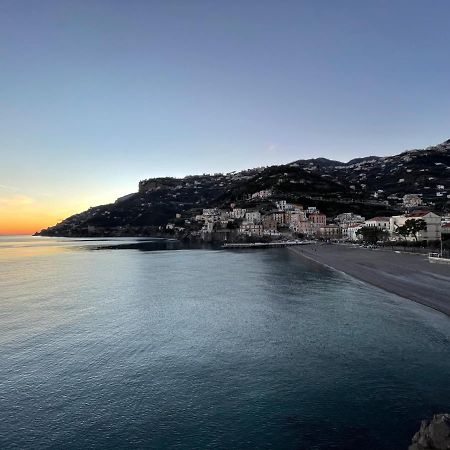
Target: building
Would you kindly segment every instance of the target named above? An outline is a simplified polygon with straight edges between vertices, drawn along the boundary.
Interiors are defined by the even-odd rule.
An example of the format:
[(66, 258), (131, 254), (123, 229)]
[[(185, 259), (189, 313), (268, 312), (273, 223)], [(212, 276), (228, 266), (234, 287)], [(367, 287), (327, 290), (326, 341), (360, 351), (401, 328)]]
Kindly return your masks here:
[(294, 211), (289, 211), (284, 213), (285, 218), (285, 222), (289, 225), (292, 223), (307, 220), (306, 213), (302, 210), (292, 210)]
[(230, 213), (229, 211), (221, 210), (219, 210), (219, 215), (220, 221), (227, 221), (231, 218)]
[(247, 211), (245, 214), (245, 220), (250, 223), (259, 223), (261, 220), (261, 213), (258, 211)]
[(272, 214), (267, 214), (262, 217), (262, 223), (264, 232), (276, 232), (278, 231), (277, 226), (277, 221), (274, 219)]
[(415, 194), (407, 194), (403, 196), (403, 206), (408, 209), (410, 208), (414, 208), (422, 205), (422, 199), (419, 195)]
[(243, 222), (239, 230), (240, 234), (245, 234), (249, 236), (262, 236), (263, 234), (263, 226), (264, 225), (255, 223)]
[(365, 226), (378, 228), (382, 230), (386, 230), (389, 231), (390, 229), (390, 217), (380, 216), (378, 216), (365, 221)]
[(202, 228), (202, 232), (205, 233), (212, 233), (214, 230), (214, 222), (210, 221), (206, 221), (203, 227)]
[(251, 198), (254, 199), (266, 199), (271, 197), (272, 195), (272, 190), (268, 189), (264, 190), (262, 190), (251, 195)]
[(262, 236), (263, 234), (263, 228), (262, 224), (258, 224), (254, 223), (255, 224), (250, 224), (249, 229), (250, 235), (253, 236)]
[(301, 227), (301, 223), (306, 222), (307, 222), (306, 213), (302, 211), (297, 211), (299, 212), (289, 212), (285, 213), (285, 219), (286, 223), (292, 231), (296, 232), (300, 232)]
[(280, 211), (277, 211), (272, 213), (272, 216), (276, 223), (280, 225), (285, 224), (285, 213)]
[(364, 223), (365, 219), (363, 216), (349, 212), (345, 212), (347, 213), (342, 213), (335, 217), (335, 221), (340, 224), (359, 224)]
[(308, 236), (313, 236), (316, 230), (316, 229), (313, 225), (308, 219), (307, 221), (303, 221), (298, 223), (296, 226), (294, 231), (300, 234), (302, 234)]
[(449, 236), (450, 234), (450, 223), (443, 223), (445, 224), (441, 224), (441, 235), (444, 236)]
[(287, 204), (286, 200), (281, 200), (276, 202), (276, 206), (279, 211), (285, 211), (287, 208)]
[(361, 224), (354, 224), (342, 229), (342, 237), (343, 237), (350, 241), (357, 241), (361, 239), (359, 235), (356, 233), (364, 226)]
[(308, 220), (315, 225), (319, 226), (318, 227), (327, 225), (326, 224), (326, 215), (318, 212), (314, 212), (314, 213), (308, 215)]
[[(405, 224), (406, 220), (411, 219), (416, 220), (423, 219), (426, 224), (426, 230), (420, 231), (417, 235), (417, 240), (439, 240), (441, 237), (441, 217), (431, 212), (425, 211), (417, 211), (412, 213), (403, 215), (393, 216), (390, 219), (390, 225), (389, 230), (392, 235), (396, 235), (396, 229), (401, 226)], [(414, 240), (414, 236), (409, 236), (405, 239), (410, 240)]]
[(202, 215), (206, 217), (215, 216), (219, 215), (219, 211), (218, 208), (212, 208), (208, 209), (203, 209)]
[(246, 209), (240, 208), (233, 208), (230, 213), (230, 218), (237, 219), (242, 219), (244, 218), (246, 213)]
[(328, 224), (330, 225), (325, 225), (320, 227), (318, 231), (318, 235), (323, 238), (330, 239), (337, 239), (341, 237), (341, 229), (338, 225), (334, 224)]

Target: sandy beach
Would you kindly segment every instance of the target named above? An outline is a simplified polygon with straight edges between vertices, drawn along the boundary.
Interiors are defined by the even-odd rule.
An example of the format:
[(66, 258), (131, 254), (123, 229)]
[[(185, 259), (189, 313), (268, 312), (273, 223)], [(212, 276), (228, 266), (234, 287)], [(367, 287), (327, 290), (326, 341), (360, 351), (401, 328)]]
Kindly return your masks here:
[(347, 245), (322, 245), (318, 244), (299, 247), (290, 247), (289, 251), (336, 269), (363, 281), (400, 296), (433, 308), (450, 316), (450, 264), (430, 264), (427, 257), (423, 255), (400, 253), (384, 250), (368, 249)]

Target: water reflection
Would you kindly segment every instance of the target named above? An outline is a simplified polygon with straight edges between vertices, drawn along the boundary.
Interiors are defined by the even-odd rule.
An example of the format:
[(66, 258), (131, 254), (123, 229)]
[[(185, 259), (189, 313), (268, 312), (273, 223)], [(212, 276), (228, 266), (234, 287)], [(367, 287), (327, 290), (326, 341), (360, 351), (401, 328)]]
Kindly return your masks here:
[(145, 238), (56, 238), (25, 236), (0, 236), (0, 259), (19, 258), (52, 255), (69, 251), (80, 250), (129, 250), (131, 249), (143, 251), (174, 250), (202, 248), (211, 248), (201, 244), (194, 244), (184, 243), (175, 239), (155, 238), (151, 237)]
[[(48, 239), (22, 237), (0, 241), (0, 399), (4, 413), (0, 426), (0, 448), (250, 448), (394, 450), (406, 448), (421, 419), (450, 405), (448, 344), (450, 339), (449, 318), (417, 304), (401, 299), (295, 256), (287, 249), (223, 251), (164, 251), (187, 248), (179, 242), (150, 239)], [(35, 258), (10, 256), (12, 251), (23, 255), (35, 252)]]

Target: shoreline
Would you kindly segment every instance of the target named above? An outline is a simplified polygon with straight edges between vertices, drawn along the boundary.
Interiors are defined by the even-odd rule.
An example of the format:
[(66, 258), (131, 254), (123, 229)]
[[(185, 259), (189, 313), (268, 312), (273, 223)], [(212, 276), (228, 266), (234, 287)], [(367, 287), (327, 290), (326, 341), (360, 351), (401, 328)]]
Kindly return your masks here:
[(323, 265), (334, 270), (347, 274), (358, 280), (369, 284), (388, 292), (434, 309), (450, 317), (450, 266), (445, 264), (431, 264), (426, 256), (417, 254), (399, 253), (388, 250), (374, 250), (346, 245), (336, 245), (316, 244), (300, 247), (289, 247), (289, 251), (312, 262)]

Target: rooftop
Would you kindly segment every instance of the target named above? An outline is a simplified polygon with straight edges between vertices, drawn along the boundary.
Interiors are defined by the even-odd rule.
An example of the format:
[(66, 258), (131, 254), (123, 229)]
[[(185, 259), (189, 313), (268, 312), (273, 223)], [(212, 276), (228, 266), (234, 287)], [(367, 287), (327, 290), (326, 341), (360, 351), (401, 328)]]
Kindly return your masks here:
[(405, 216), (407, 217), (422, 217), (430, 213), (430, 211), (416, 211), (411, 213), (410, 213)]
[(374, 217), (368, 220), (369, 221), (389, 221), (390, 219), (390, 217), (382, 216), (376, 216), (378, 217)]

